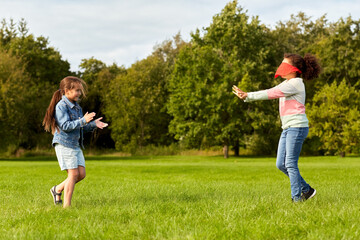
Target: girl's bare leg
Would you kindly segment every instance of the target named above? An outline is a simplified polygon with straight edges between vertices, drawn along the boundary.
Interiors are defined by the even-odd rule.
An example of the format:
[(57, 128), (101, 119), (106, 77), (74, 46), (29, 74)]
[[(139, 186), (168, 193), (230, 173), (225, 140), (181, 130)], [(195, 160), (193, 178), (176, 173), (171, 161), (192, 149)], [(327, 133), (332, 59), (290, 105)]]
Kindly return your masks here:
[[(56, 193), (60, 193), (64, 191), (64, 205), (62, 206), (66, 207), (71, 205), (71, 200), (74, 189), (75, 184), (80, 181), (84, 179), (86, 175), (85, 167), (79, 165), (77, 169), (71, 169), (67, 170), (68, 176), (63, 182), (56, 186)], [(57, 195), (59, 196), (56, 196), (57, 200), (60, 200), (61, 196)], [(66, 185), (68, 188), (68, 193), (66, 190)], [(68, 181), (69, 181), (70, 185), (67, 185)]]
[(75, 185), (75, 184), (77, 181), (79, 174), (79, 170), (77, 169), (69, 169), (67, 170), (68, 176), (64, 185), (64, 200), (63, 207), (65, 208), (70, 206), (71, 204), (71, 200)]
[(86, 174), (85, 167), (81, 166), (78, 166), (79, 174), (79, 175), (78, 179), (76, 183), (80, 182), (82, 180), (86, 177)]

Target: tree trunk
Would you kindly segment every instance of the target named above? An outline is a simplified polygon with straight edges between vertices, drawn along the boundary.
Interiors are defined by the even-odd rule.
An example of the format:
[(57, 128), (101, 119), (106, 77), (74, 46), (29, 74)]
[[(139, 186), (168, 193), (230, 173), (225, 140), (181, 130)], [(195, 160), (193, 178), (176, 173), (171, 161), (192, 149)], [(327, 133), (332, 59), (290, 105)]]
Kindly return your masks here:
[(238, 140), (235, 144), (234, 148), (233, 146), (234, 151), (234, 155), (237, 156), (239, 156), (239, 149), (240, 149), (239, 145), (239, 141)]
[(341, 158), (345, 157), (345, 152), (341, 152), (340, 155), (340, 157), (343, 157)]
[(224, 145), (223, 149), (224, 157), (224, 158), (228, 158), (229, 157), (228, 150), (229, 152), (229, 148), (228, 145)]
[(97, 129), (97, 128), (92, 132), (90, 140), (90, 147), (91, 149), (95, 149), (96, 148), (96, 144), (98, 139), (99, 133)]
[(140, 144), (140, 148), (141, 150), (144, 144), (144, 121), (140, 120), (141, 135), (140, 143), (139, 146)]

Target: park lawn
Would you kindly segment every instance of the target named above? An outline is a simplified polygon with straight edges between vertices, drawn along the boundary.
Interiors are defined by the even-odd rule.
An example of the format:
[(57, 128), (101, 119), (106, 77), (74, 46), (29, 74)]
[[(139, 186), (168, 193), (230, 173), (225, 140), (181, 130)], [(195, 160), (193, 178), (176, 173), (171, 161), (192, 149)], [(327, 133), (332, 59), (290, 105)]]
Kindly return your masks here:
[(225, 159), (220, 156), (111, 157), (105, 156), (87, 157), (87, 177), (76, 186), (71, 209), (64, 209), (54, 205), (49, 189), (66, 177), (65, 172), (61, 172), (55, 158), (29, 158), (24, 161), (0, 161), (0, 239), (360, 239), (360, 158), (355, 157), (340, 158), (336, 157), (301, 157), (299, 164), (302, 175), (318, 192), (315, 198), (302, 203), (291, 203), (289, 180), (275, 166), (275, 158), (242, 157)]

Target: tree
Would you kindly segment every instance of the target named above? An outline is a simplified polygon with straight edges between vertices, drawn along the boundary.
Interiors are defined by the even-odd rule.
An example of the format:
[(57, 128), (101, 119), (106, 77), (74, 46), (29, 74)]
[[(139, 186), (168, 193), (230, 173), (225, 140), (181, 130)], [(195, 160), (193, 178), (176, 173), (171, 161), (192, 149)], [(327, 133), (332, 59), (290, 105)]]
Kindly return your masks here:
[(273, 46), (277, 49), (279, 60), (282, 59), (284, 53), (288, 52), (301, 54), (303, 55), (308, 52), (312, 45), (321, 38), (329, 36), (328, 28), (329, 24), (326, 18), (326, 14), (314, 21), (303, 12), (300, 12), (296, 15), (291, 15), (289, 20), (285, 22), (280, 21), (272, 32), (273, 38)]
[(21, 57), (23, 62), (26, 63), (25, 68), (35, 83), (48, 83), (58, 85), (60, 80), (64, 77), (71, 74), (69, 62), (62, 60), (61, 54), (55, 49), (49, 46), (49, 39), (42, 36), (35, 38), (33, 34), (28, 34), (27, 22), (23, 19), (16, 24), (12, 19), (8, 24), (4, 18), (2, 22), (2, 27), (0, 30), (0, 41), (3, 48), (16, 56)]
[(339, 154), (344, 157), (346, 153), (359, 153), (360, 135), (360, 121), (359, 123), (360, 113), (358, 107), (360, 99), (360, 92), (353, 87), (349, 86), (345, 79), (339, 84), (335, 81), (331, 84), (326, 84), (314, 97), (312, 104), (307, 106), (310, 123), (310, 128), (309, 137), (317, 137), (322, 144), (318, 148), (327, 154)]
[[(231, 89), (234, 84), (238, 85), (246, 91), (257, 90), (270, 87), (273, 82), (270, 78), (270, 74), (274, 69), (273, 53), (270, 47), (271, 41), (268, 29), (255, 18), (250, 21), (248, 16), (244, 13), (242, 8), (237, 6), (237, 0), (226, 5), (220, 14), (214, 16), (213, 21), (209, 27), (204, 29), (203, 37), (198, 29), (193, 35), (191, 44), (183, 49), (179, 54), (169, 86), (171, 94), (168, 109), (173, 118), (170, 124), (170, 132), (174, 134), (176, 138), (184, 142), (190, 147), (204, 147), (220, 145), (224, 146), (224, 156), (228, 158), (227, 151), (231, 145), (237, 153), (240, 145), (246, 146), (247, 136), (256, 134), (260, 137), (252, 140), (266, 139), (268, 146), (273, 144), (274, 125), (277, 114), (273, 114), (275, 109), (273, 103), (263, 103), (245, 104), (233, 95)], [(260, 122), (252, 123), (255, 118), (265, 120)], [(264, 145), (261, 149), (269, 149)]]
[(24, 120), (27, 125), (28, 133), (22, 137), (22, 142), (18, 145), (25, 148), (31, 148), (37, 146), (49, 145), (51, 141), (50, 135), (45, 133), (41, 125), (45, 112), (54, 91), (58, 89), (60, 80), (66, 76), (70, 75), (70, 64), (66, 61), (62, 60), (60, 53), (52, 47), (50, 47), (48, 39), (42, 36), (35, 38), (32, 34), (28, 34), (27, 24), (23, 19), (17, 24), (11, 19), (9, 23), (3, 19), (0, 31), (0, 48), (19, 59), (21, 59), (24, 73), (31, 79), (32, 87), (26, 90), (33, 92), (32, 104), (27, 104), (28, 109), (31, 113)]
[[(111, 123), (107, 117), (105, 113), (105, 99), (111, 87), (111, 81), (115, 79), (118, 76), (126, 72), (125, 67), (120, 67), (115, 64), (108, 66), (103, 62), (92, 57), (88, 59), (83, 59), (80, 65), (81, 70), (79, 74), (82, 79), (87, 83), (88, 87), (88, 92), (86, 98), (83, 99), (81, 104), (85, 112), (88, 111), (95, 112), (98, 117), (104, 117), (104, 121), (109, 123), (111, 126)], [(85, 138), (85, 145), (89, 144), (91, 148), (114, 148), (114, 142), (111, 137), (111, 132), (110, 128), (106, 128), (100, 131), (95, 130), (94, 132), (87, 134), (92, 136), (89, 138)], [(108, 104), (113, 104), (110, 100)]]
[(179, 35), (176, 35), (173, 41), (166, 41), (155, 49), (153, 53), (145, 59), (134, 63), (130, 68), (126, 70), (126, 74), (122, 74), (111, 81), (111, 85), (106, 101), (105, 113), (110, 118), (111, 122), (112, 137), (116, 144), (116, 149), (134, 152), (137, 148), (152, 144), (155, 145), (167, 145), (173, 142), (172, 136), (168, 134), (168, 126), (170, 119), (165, 107), (168, 100), (167, 82), (179, 48), (184, 44)]
[(329, 25), (327, 29), (328, 34), (321, 38), (318, 38), (315, 44), (311, 46), (311, 50), (320, 58), (323, 65), (323, 72), (320, 80), (324, 83), (330, 83), (344, 79), (349, 86), (355, 86), (359, 80), (360, 76), (360, 20), (354, 21), (350, 16), (345, 20), (342, 18), (338, 21)]
[(23, 142), (27, 140), (27, 135), (31, 133), (28, 128), (26, 119), (31, 115), (34, 99), (34, 91), (33, 84), (28, 74), (26, 73), (25, 68), (21, 60), (4, 51), (0, 47), (0, 128), (0, 150), (8, 150), (8, 153), (13, 154)]

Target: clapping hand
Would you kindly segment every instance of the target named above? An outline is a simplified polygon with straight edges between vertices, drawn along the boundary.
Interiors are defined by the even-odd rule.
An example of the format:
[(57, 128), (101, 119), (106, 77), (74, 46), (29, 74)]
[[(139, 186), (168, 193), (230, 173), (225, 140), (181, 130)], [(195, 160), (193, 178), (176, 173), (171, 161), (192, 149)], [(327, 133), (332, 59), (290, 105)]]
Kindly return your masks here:
[(93, 112), (90, 113), (86, 112), (86, 114), (84, 116), (86, 123), (90, 123), (88, 122), (92, 121), (96, 114)]

